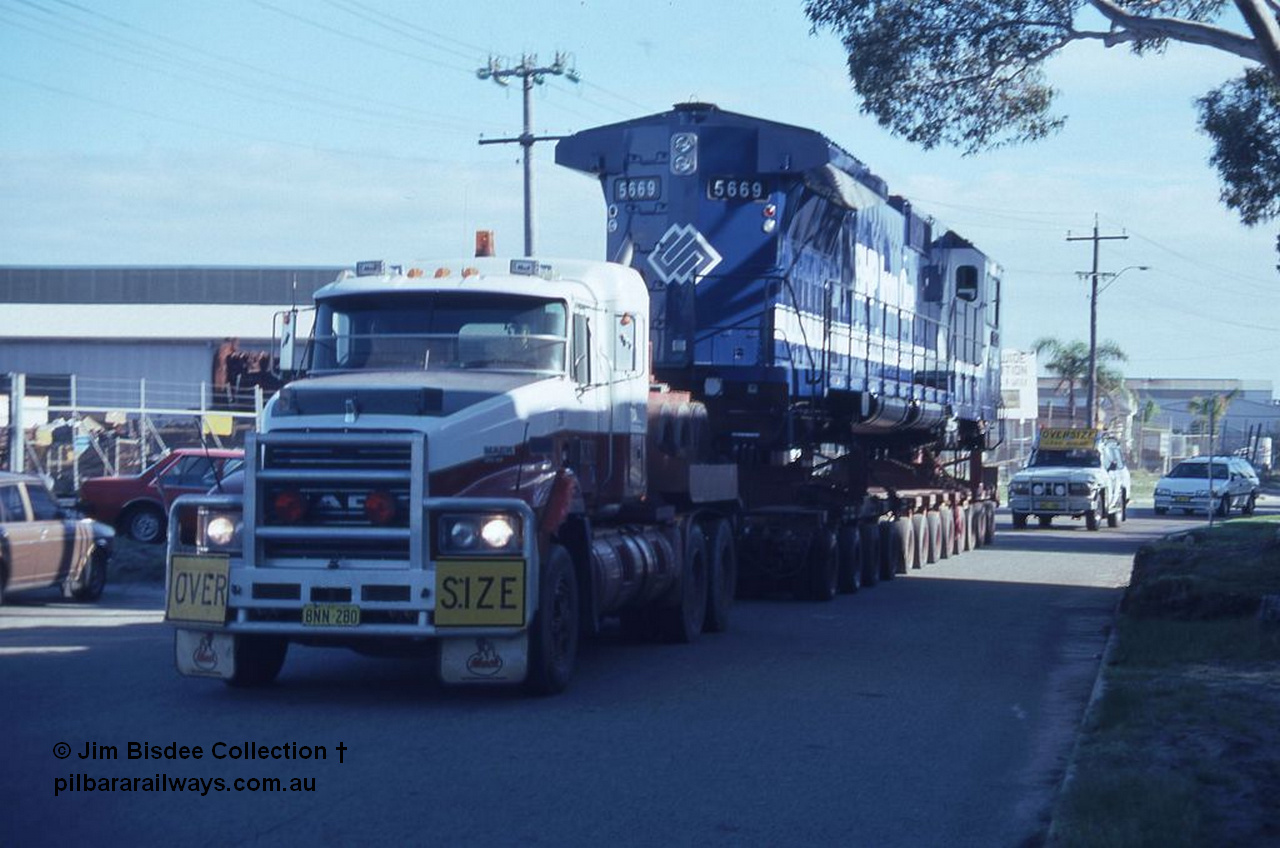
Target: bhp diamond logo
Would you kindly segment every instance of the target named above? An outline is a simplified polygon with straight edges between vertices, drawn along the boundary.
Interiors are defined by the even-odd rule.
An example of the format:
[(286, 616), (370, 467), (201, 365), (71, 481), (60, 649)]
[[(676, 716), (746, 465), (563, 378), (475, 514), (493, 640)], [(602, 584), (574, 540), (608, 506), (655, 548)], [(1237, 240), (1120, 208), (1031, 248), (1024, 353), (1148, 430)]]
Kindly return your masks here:
[(722, 257), (692, 225), (673, 224), (667, 231), (648, 257), (648, 264), (665, 284), (695, 283), (722, 262)]

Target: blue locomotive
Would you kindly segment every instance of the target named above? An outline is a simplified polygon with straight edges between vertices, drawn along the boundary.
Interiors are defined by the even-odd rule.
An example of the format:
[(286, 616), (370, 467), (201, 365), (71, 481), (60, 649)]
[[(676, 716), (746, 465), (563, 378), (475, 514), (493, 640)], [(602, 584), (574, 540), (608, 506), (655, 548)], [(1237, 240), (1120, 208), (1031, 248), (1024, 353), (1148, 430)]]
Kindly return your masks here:
[(729, 112), (706, 103), (685, 103), (670, 111), (579, 132), (557, 143), (556, 163), (599, 177), (607, 204), (608, 258), (635, 267), (651, 291), (653, 362), (658, 379), (692, 392), (707, 405), (721, 445), (776, 450), (815, 445), (884, 445), (983, 448), (999, 402), (999, 266), (954, 231), (936, 235), (934, 222), (888, 188), (867, 166), (816, 131)]

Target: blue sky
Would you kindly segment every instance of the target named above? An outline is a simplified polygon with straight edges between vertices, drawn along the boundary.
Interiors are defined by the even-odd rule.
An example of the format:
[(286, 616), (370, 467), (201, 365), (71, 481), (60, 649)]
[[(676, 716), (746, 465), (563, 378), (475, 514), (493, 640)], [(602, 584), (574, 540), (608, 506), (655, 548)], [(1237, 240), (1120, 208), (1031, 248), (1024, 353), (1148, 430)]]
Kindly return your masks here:
[[(924, 153), (859, 116), (835, 36), (810, 33), (800, 0), (713, 2), (650, 0), (383, 2), (376, 0), (169, 0), (0, 0), (0, 264), (347, 264), (362, 258), (412, 259), (468, 254), (476, 228), (495, 229), (500, 253), (522, 249), (521, 165), (515, 145), (478, 146), (477, 138), (516, 135), (522, 122), (520, 92), (477, 79), (474, 72), (493, 54), (510, 63), (527, 51), (548, 63), (557, 49), (571, 54), (583, 81), (551, 80), (534, 95), (536, 131), (557, 135), (662, 110), (689, 99), (821, 130), (941, 222), (964, 234), (1005, 266), (1004, 345), (1027, 346), (1037, 337), (1088, 338), (1087, 243), (1065, 240), (1089, 232), (1097, 214), (1103, 234), (1128, 233), (1129, 240), (1102, 243), (1101, 269), (1125, 271), (1100, 297), (1100, 333), (1129, 351), (1129, 376), (1237, 378), (1280, 382), (1275, 225), (1249, 229), (1221, 205), (1206, 138), (1195, 132), (1194, 98), (1239, 72), (1240, 62), (1203, 48), (1173, 46), (1165, 55), (1138, 59), (1123, 51), (1080, 44), (1048, 67), (1069, 123), (1050, 141), (966, 158), (946, 149)], [(594, 181), (555, 167), (550, 143), (535, 149), (539, 254), (597, 258), (604, 252), (604, 202)]]

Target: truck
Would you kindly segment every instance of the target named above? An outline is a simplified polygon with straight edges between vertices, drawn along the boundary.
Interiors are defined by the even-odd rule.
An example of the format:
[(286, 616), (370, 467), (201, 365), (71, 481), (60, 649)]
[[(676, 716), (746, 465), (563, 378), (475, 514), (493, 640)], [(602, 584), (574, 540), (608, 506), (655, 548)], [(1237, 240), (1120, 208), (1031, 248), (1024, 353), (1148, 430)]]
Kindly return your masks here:
[(352, 647), (368, 653), (426, 652), (448, 684), (522, 685), (537, 693), (559, 693), (572, 679), (580, 639), (616, 626), (634, 637), (685, 643), (728, 628), (734, 597), (778, 591), (821, 602), (994, 540), (995, 472), (981, 461), (993, 443), (999, 392), (999, 267), (958, 233), (942, 231), (852, 156), (817, 132), (696, 104), (681, 104), (667, 112), (576, 133), (558, 142), (556, 162), (598, 179), (605, 195), (606, 261), (479, 256), (401, 266), (364, 261), (315, 294), (313, 331), (296, 374), (266, 405), (260, 431), (248, 436), (242, 489), (180, 499), (170, 514), (166, 605), (179, 672), (253, 687), (276, 679), (291, 643)]
[(1009, 502), (1013, 526), (1018, 529), (1026, 528), (1030, 515), (1035, 515), (1040, 527), (1049, 527), (1055, 517), (1084, 518), (1087, 530), (1098, 531), (1104, 521), (1112, 528), (1127, 519), (1127, 507), (1132, 489), (1130, 472), (1126, 466), (1119, 441), (1098, 428), (1042, 428), (1026, 467), (1014, 474), (1009, 483)]

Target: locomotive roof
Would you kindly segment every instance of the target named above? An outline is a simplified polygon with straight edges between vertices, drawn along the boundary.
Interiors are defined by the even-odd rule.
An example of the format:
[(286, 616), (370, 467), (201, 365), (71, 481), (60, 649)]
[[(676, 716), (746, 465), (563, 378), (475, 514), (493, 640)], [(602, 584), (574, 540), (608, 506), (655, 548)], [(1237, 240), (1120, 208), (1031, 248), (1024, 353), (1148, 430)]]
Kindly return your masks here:
[(580, 131), (558, 142), (556, 148), (556, 163), (564, 166), (599, 174), (623, 173), (627, 160), (627, 134), (636, 128), (665, 124), (674, 128), (695, 129), (699, 126), (732, 127), (757, 130), (758, 136), (756, 169), (759, 173), (800, 174), (834, 168), (870, 187), (883, 199), (887, 196), (886, 184), (861, 161), (818, 131), (721, 109), (713, 103), (678, 103), (669, 111)]

